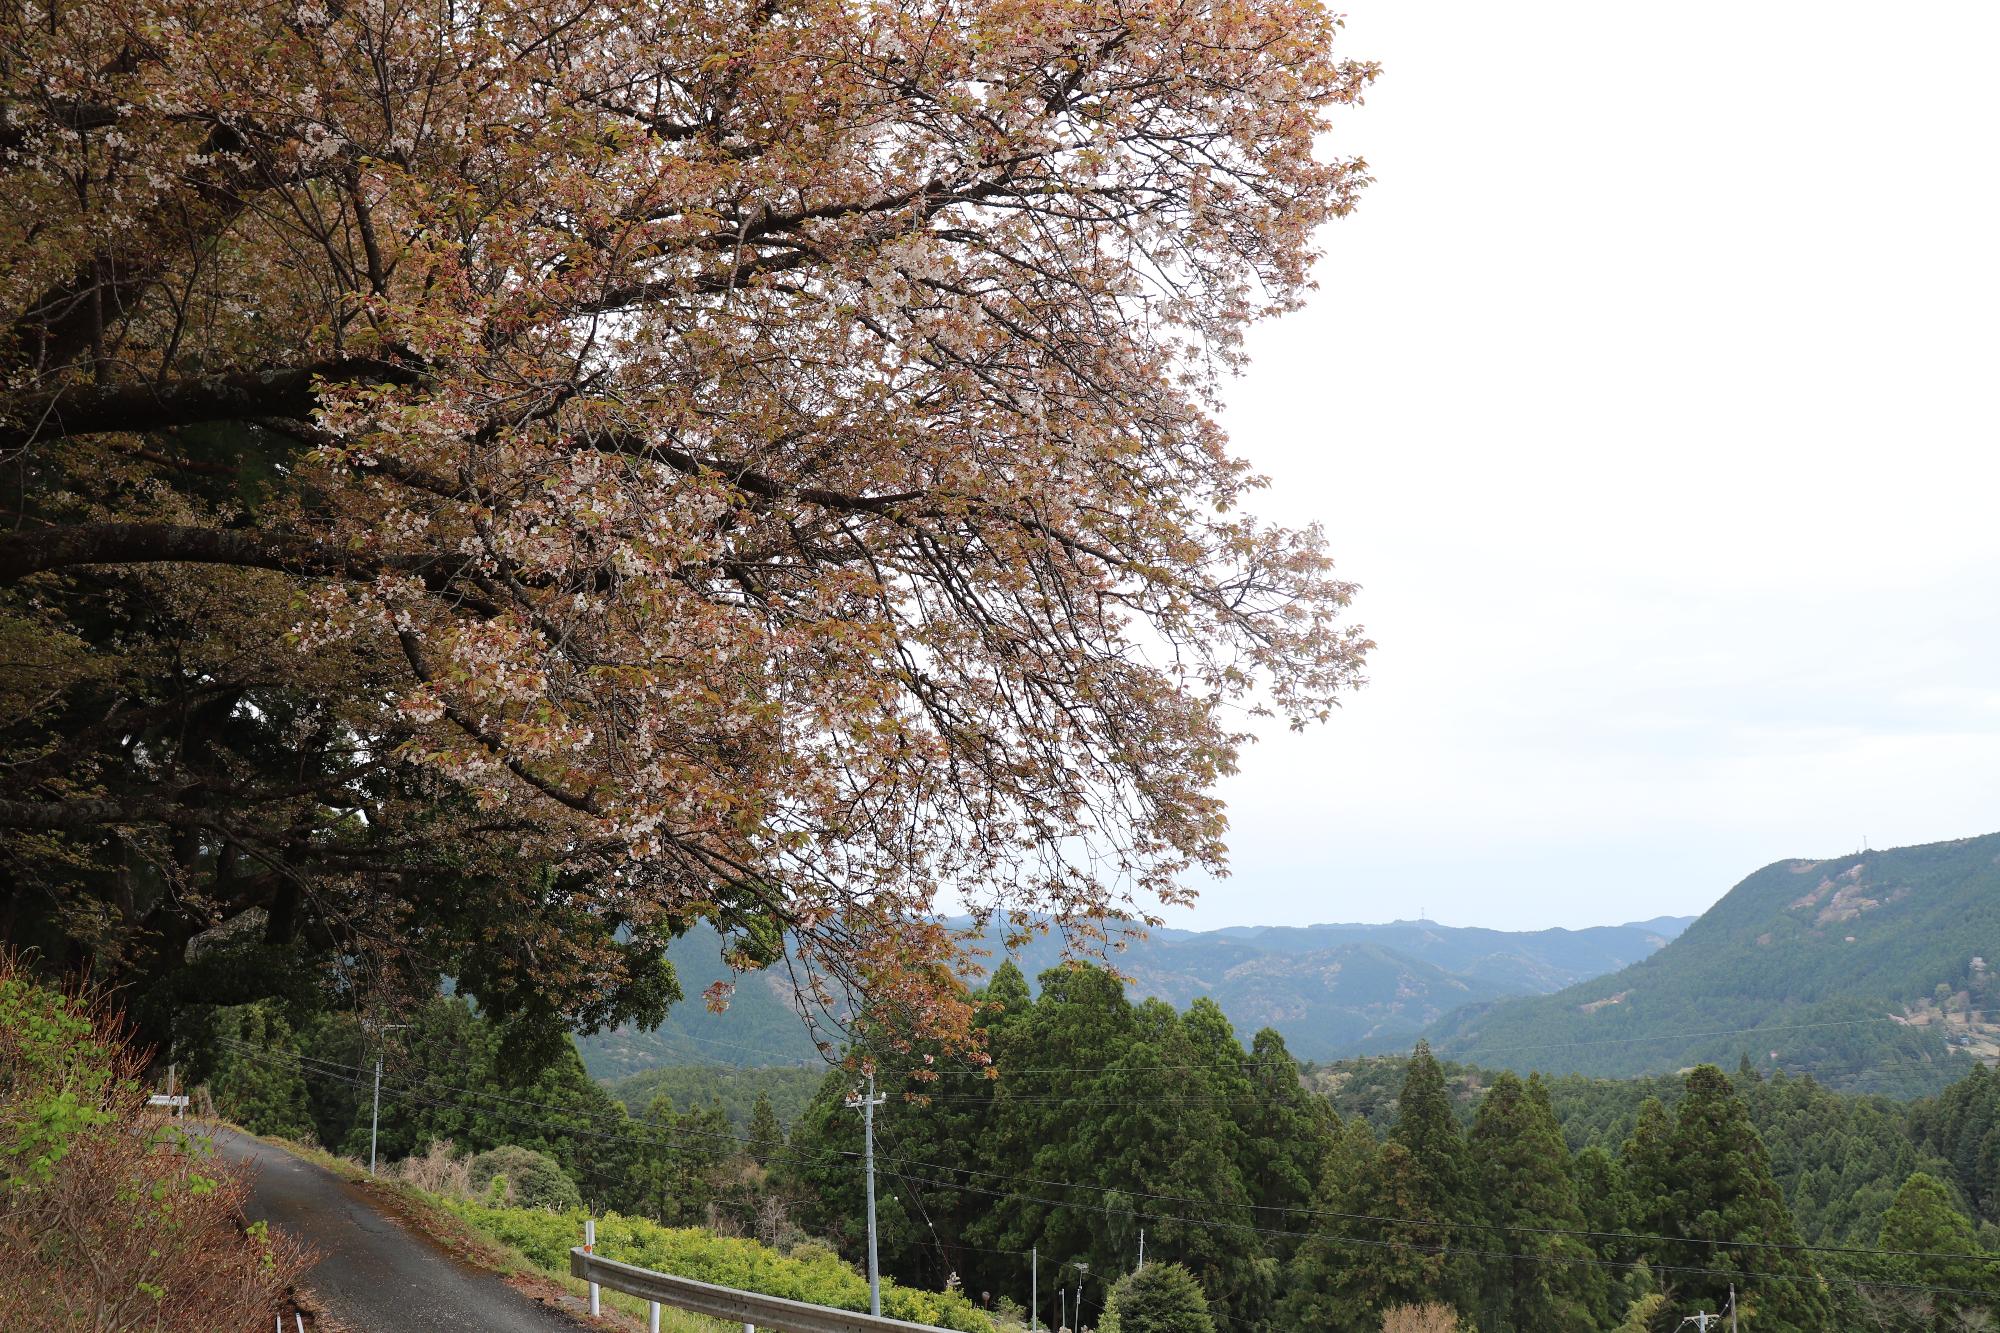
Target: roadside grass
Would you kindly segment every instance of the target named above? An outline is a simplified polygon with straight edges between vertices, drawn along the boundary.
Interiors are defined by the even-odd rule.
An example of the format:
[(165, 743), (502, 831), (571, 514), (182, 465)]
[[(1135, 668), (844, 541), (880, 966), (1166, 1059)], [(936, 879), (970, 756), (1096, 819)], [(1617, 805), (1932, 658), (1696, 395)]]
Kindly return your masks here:
[[(371, 1178), (362, 1162), (278, 1136), (258, 1135), (225, 1121), (213, 1122), (331, 1171), (376, 1195), (388, 1211), (456, 1257), (505, 1279), (525, 1279), (533, 1283), (557, 1287), (573, 1299), (577, 1310), (586, 1308), (588, 1285), (564, 1270), (546, 1266), (450, 1209), (448, 1201), (414, 1185), (378, 1174)], [(647, 1302), (605, 1289), (601, 1294), (607, 1325), (636, 1331), (646, 1329)], [(740, 1333), (741, 1326), (670, 1308), (662, 1308), (661, 1333)]]
[[(552, 1244), (547, 1233), (564, 1224), (563, 1216), (519, 1209), (494, 1209), (433, 1193), (407, 1181), (380, 1174), (371, 1177), (361, 1161), (276, 1136), (254, 1135), (238, 1126), (216, 1122), (323, 1168), (368, 1190), (392, 1214), (457, 1258), (521, 1285), (560, 1290), (572, 1298), (571, 1312), (578, 1315), (586, 1306), (588, 1285), (572, 1276), (559, 1255), (566, 1255), (568, 1244), (581, 1243), (580, 1227), (572, 1240)], [(601, 1293), (605, 1325), (636, 1331), (646, 1329), (647, 1302), (605, 1288)], [(741, 1325), (663, 1307), (661, 1325), (662, 1333), (740, 1333)], [(608, 1252), (619, 1236), (630, 1229), (669, 1235), (671, 1231), (640, 1220), (608, 1218), (599, 1223), (600, 1252)], [(1024, 1333), (1026, 1324), (988, 1310), (982, 1313), (996, 1333)], [(540, 1232), (530, 1240), (538, 1254), (510, 1242), (505, 1233), (521, 1234)], [(646, 1255), (613, 1253), (609, 1256), (642, 1262)], [(920, 1301), (938, 1299), (934, 1293), (906, 1292)], [(885, 1282), (885, 1298), (894, 1294), (894, 1284)], [(819, 1293), (800, 1293), (802, 1299), (822, 1298)], [(711, 1281), (723, 1275), (706, 1274)]]

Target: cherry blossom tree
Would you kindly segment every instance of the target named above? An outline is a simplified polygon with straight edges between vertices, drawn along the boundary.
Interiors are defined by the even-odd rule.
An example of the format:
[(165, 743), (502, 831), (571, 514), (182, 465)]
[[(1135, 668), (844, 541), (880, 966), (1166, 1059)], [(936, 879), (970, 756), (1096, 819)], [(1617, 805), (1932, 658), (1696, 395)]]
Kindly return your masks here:
[[(948, 1037), (966, 1022), (944, 904), (1078, 933), (1182, 899), (1186, 871), (1223, 865), (1225, 820), (1215, 793), (1259, 711), (1305, 726), (1358, 683), (1366, 648), (1318, 532), (1266, 526), (1244, 509), (1259, 481), (1230, 453), (1213, 411), (1249, 323), (1300, 303), (1319, 226), (1354, 206), (1366, 166), (1326, 152), (1329, 113), (1361, 95), (1375, 68), (1334, 55), (1338, 20), (1309, 0), (27, 0), (0, 18), (1, 448), (12, 472), (0, 561), (8, 633), (41, 674), (7, 700), (14, 776), (0, 808), (16, 866), (141, 846), (164, 879), (249, 856), (259, 892), (335, 902), (343, 920), (404, 921), (448, 850), (455, 894), (477, 879), (493, 908), (471, 940), (526, 949), (513, 975), (583, 996), (606, 985), (612, 937), (660, 941), (701, 917), (723, 926), (747, 966), (781, 958), (808, 998), (854, 989), (917, 1036)], [(319, 757), (297, 788), (235, 770), (194, 781), (166, 742), (130, 750), (153, 695), (127, 687), (136, 632), (79, 634), (73, 622), (108, 593), (176, 625), (172, 654), (149, 619), (146, 680), (229, 700), (214, 725), (299, 709), (291, 741)]]

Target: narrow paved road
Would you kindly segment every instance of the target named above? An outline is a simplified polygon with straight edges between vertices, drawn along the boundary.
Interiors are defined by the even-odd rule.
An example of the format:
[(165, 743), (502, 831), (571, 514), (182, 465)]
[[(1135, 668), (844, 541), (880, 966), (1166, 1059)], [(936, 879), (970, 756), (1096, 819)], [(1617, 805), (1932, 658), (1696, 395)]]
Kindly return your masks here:
[(581, 1325), (505, 1285), (499, 1277), (464, 1264), (374, 1208), (362, 1190), (319, 1167), (234, 1131), (220, 1130), (215, 1137), (222, 1158), (252, 1165), (256, 1174), (249, 1214), (308, 1241), (322, 1257), (303, 1279), (328, 1312), (355, 1333), (577, 1333)]

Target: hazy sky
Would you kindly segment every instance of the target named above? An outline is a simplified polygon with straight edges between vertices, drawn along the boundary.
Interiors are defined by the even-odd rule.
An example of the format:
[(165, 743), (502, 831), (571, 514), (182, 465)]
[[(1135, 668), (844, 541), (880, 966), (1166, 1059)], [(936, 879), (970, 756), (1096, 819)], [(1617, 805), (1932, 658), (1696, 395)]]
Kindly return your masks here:
[(1355, 0), (1346, 51), (1386, 66), (1367, 106), (1340, 117), (1338, 146), (1366, 156), (1377, 179), (1355, 216), (1329, 229), (1312, 307), (1254, 335), (1254, 370), (1229, 393), (1237, 447), (1275, 480), (1262, 512), (1325, 524), (1344, 573), (1364, 585), (1355, 613), (1379, 642), (1370, 684), (1330, 727), (1257, 745), (1231, 786), (1235, 876), (1175, 925), (1432, 917), (1450, 924), (1584, 925), (1700, 910), (1765, 862), (2000, 830), (2000, 178), (1998, 174), (2000, 3), (1527, 4)]

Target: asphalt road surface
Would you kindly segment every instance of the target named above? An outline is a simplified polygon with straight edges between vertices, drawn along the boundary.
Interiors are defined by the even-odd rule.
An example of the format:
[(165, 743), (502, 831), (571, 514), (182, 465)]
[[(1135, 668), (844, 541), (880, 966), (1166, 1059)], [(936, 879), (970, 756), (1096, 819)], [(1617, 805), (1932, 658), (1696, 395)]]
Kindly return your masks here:
[(497, 1276), (462, 1263), (374, 1208), (363, 1191), (318, 1166), (241, 1134), (221, 1129), (215, 1137), (222, 1158), (254, 1166), (255, 1178), (249, 1214), (308, 1241), (322, 1256), (303, 1280), (329, 1314), (354, 1333), (578, 1333), (579, 1323), (511, 1288)]

